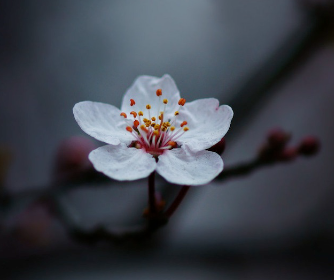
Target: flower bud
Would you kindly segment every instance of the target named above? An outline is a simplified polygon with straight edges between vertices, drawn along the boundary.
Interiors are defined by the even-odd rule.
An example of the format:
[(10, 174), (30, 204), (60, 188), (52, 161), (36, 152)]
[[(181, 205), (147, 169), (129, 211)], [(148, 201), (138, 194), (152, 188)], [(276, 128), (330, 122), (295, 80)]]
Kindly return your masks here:
[(287, 147), (289, 148), (285, 148), (278, 156), (278, 160), (280, 161), (287, 162), (292, 161), (297, 158), (298, 153), (298, 149), (294, 147)]
[(89, 139), (82, 137), (76, 136), (65, 140), (61, 142), (57, 150), (56, 155), (54, 172), (54, 176), (56, 181), (69, 181), (75, 179), (79, 176), (84, 172), (92, 168), (92, 165), (88, 158), (89, 153), (96, 148), (93, 142)]
[(308, 136), (303, 139), (299, 145), (298, 150), (299, 154), (306, 156), (311, 156), (315, 154), (319, 151), (320, 147), (320, 143), (318, 139), (316, 137), (312, 136)]
[(270, 131), (269, 132), (267, 136), (268, 143), (272, 148), (277, 149), (283, 149), (287, 143), (290, 139), (290, 134), (279, 128), (275, 128)]

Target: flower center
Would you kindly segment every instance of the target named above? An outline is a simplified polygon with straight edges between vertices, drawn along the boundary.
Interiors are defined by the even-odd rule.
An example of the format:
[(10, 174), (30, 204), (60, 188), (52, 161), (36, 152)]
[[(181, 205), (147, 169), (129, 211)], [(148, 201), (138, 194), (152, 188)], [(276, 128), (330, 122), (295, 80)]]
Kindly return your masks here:
[[(168, 106), (168, 100), (166, 99), (161, 100), (162, 90), (158, 89), (156, 92), (156, 97), (159, 98), (158, 108), (152, 108), (150, 104), (146, 104), (146, 111), (131, 111), (130, 113), (134, 119), (127, 117), (126, 113), (122, 112), (120, 115), (124, 117), (124, 119), (127, 124), (126, 130), (134, 136), (135, 140), (132, 145), (139, 149), (144, 149), (149, 153), (156, 157), (162, 154), (166, 150), (178, 147), (176, 140), (180, 138), (189, 129), (185, 120), (177, 128), (176, 121), (179, 115), (179, 111), (185, 104), (186, 100), (182, 98), (178, 101), (179, 107), (174, 113), (173, 117), (169, 119), (166, 119), (165, 114), (166, 107)], [(135, 106), (136, 103), (134, 99), (130, 99), (130, 106)], [(160, 111), (161, 107), (164, 110)]]

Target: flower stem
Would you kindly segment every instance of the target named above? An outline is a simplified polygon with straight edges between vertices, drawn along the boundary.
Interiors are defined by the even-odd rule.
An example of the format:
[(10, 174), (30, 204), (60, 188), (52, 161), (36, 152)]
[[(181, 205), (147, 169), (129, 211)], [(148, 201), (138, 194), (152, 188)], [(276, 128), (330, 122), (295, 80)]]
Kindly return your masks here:
[(149, 205), (149, 213), (154, 214), (157, 212), (156, 209), (155, 192), (155, 171), (149, 175), (148, 182), (148, 187)]
[(165, 214), (167, 217), (171, 217), (172, 215), (179, 206), (182, 201), (187, 193), (190, 187), (188, 186), (183, 186), (175, 199), (165, 213)]

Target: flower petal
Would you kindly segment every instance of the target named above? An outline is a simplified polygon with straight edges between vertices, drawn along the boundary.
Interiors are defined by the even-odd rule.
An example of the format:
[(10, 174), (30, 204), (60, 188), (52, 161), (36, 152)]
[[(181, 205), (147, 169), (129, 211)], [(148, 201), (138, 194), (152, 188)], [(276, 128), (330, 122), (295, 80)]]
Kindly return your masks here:
[(117, 145), (121, 142), (129, 144), (134, 140), (134, 136), (125, 129), (127, 125), (122, 116), (120, 116), (120, 110), (114, 106), (107, 104), (96, 102), (86, 101), (76, 103), (73, 109), (74, 116), (82, 130), (91, 136), (99, 140), (112, 145)]
[[(178, 104), (180, 97), (179, 91), (173, 79), (168, 75), (166, 74), (160, 78), (151, 76), (139, 76), (125, 94), (122, 102), (121, 111), (129, 115), (130, 111), (141, 111), (144, 113), (144, 117), (148, 118), (148, 113), (146, 107), (147, 103), (151, 105), (151, 116), (158, 117), (159, 111), (163, 111), (163, 106), (162, 99), (168, 99), (168, 104), (167, 104), (165, 113), (166, 117), (172, 117), (176, 109), (179, 107)], [(162, 89), (162, 95), (159, 104), (159, 97), (156, 96), (156, 89)], [(132, 99), (137, 103), (133, 106), (130, 106), (130, 99)]]
[(99, 148), (92, 151), (89, 155), (89, 160), (94, 164), (95, 169), (114, 179), (119, 180), (134, 180), (147, 177), (151, 173), (155, 170), (156, 166), (156, 162), (154, 158), (143, 150), (134, 148), (128, 148), (125, 144), (121, 144), (117, 146), (109, 145), (103, 146)]
[(187, 149), (179, 149), (166, 150), (162, 155), (159, 156), (159, 160), (157, 164), (157, 172), (169, 182), (182, 185), (202, 185), (207, 183), (214, 179), (223, 169), (223, 162), (220, 156), (215, 153), (207, 151), (193, 152)]
[(210, 148), (224, 137), (230, 126), (231, 120), (233, 116), (233, 111), (229, 106), (225, 105), (219, 106), (219, 100), (212, 98), (201, 99), (185, 104), (184, 107), (180, 110), (180, 114), (178, 117), (178, 123), (179, 123), (185, 120), (188, 124), (189, 130), (180, 137), (177, 141), (180, 144), (186, 145), (188, 147), (194, 152)]

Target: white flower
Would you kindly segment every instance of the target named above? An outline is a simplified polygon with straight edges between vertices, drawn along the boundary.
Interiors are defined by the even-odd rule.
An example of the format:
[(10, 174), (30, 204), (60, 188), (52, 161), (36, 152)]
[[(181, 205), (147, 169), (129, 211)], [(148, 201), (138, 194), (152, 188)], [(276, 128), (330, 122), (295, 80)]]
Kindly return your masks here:
[(78, 103), (73, 108), (75, 118), (82, 130), (91, 136), (108, 144), (92, 151), (88, 156), (95, 168), (106, 175), (117, 180), (133, 180), (147, 177), (155, 170), (168, 181), (172, 183), (186, 185), (201, 185), (209, 182), (223, 170), (223, 161), (218, 154), (206, 150), (218, 142), (228, 131), (233, 114), (232, 109), (226, 105), (219, 106), (219, 101), (213, 98), (202, 99), (187, 103), (181, 97), (173, 79), (169, 75), (165, 75), (161, 78), (141, 75), (127, 91), (122, 102), (121, 110), (111, 105), (96, 102), (86, 101)]

